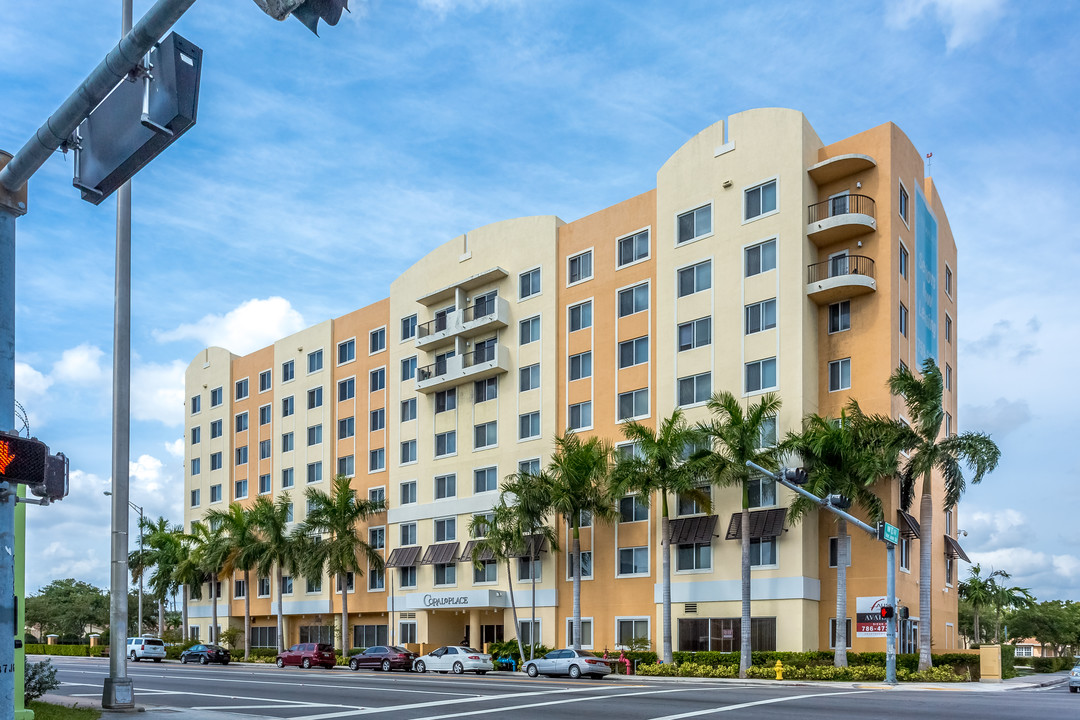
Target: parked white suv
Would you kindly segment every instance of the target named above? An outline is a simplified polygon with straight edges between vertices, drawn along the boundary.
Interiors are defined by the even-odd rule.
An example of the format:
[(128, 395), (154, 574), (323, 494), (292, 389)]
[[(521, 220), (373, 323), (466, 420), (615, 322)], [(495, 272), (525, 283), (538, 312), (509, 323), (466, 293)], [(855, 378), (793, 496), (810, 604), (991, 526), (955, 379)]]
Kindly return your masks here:
[(129, 659), (134, 662), (138, 661), (145, 658), (154, 660), (154, 662), (159, 662), (166, 657), (166, 650), (164, 642), (160, 639), (151, 637), (136, 637), (127, 639), (127, 646)]

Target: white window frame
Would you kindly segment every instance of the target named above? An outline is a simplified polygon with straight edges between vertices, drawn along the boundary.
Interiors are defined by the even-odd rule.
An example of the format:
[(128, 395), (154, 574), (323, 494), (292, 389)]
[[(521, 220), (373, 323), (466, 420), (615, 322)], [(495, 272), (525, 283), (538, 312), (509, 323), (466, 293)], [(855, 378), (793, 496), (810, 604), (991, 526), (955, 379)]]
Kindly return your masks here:
[[(593, 248), (591, 247), (566, 257), (566, 276), (567, 280), (566, 287), (571, 287), (585, 282), (594, 278), (594, 257)], [(581, 277), (577, 280), (571, 280), (571, 268), (573, 261), (580, 260), (588, 256), (589, 273)]]
[[(616, 270), (620, 270), (646, 261), (651, 258), (651, 226), (646, 226), (627, 234), (621, 236), (617, 238), (615, 243), (616, 259)], [(626, 240), (634, 241), (641, 233), (645, 233), (646, 252), (644, 256), (638, 257), (626, 263), (621, 263), (620, 260), (621, 243)]]
[[(646, 633), (645, 638), (652, 642), (651, 627), (652, 618), (648, 616), (616, 616), (614, 619), (614, 629), (615, 649), (624, 650), (628, 650), (630, 646), (624, 645), (619, 643), (619, 626), (620, 622), (631, 621), (635, 623), (643, 621), (646, 623)], [(639, 636), (635, 635), (633, 639), (637, 639)]]
[[(675, 247), (684, 247), (690, 244), (709, 237), (713, 236), (715, 232), (715, 226), (712, 199), (705, 202), (675, 213), (674, 222), (674, 233)], [(695, 235), (687, 239), (680, 241), (679, 236), (679, 219), (689, 214), (694, 214), (694, 229)], [(709, 224), (709, 230), (698, 234), (697, 211), (708, 208)]]
[[(709, 543), (682, 543), (674, 544), (673, 563), (672, 568), (675, 573), (681, 575), (704, 574), (708, 574), (713, 572), (713, 546), (710, 541)], [(684, 545), (693, 545), (695, 549), (699, 546), (707, 546), (709, 549), (709, 567), (699, 567), (687, 569), (680, 569), (678, 566), (678, 556), (679, 548)]]
[[(744, 396), (750, 396), (776, 390), (779, 386), (779, 365), (777, 356), (764, 358), (744, 363), (744, 371), (743, 375), (744, 389)], [(746, 380), (746, 372), (750, 365), (756, 364), (762, 366), (770, 360), (774, 363), (776, 379), (775, 385), (769, 386), (764, 385), (764, 380), (762, 377), (762, 387), (752, 390), (748, 388)], [(762, 375), (759, 368), (759, 375)]]
[[(851, 315), (850, 300), (842, 300), (835, 303), (831, 303), (828, 305), (826, 321), (827, 323), (827, 333), (831, 335), (849, 331), (851, 327)], [(842, 307), (847, 304), (847, 326), (833, 330), (831, 321), (832, 317), (832, 307), (838, 307), (838, 327), (843, 317)]]
[[(499, 487), (499, 480), (497, 466), (484, 466), (486, 467), (474, 468), (473, 471), (473, 477), (474, 481), (473, 486), (473, 495), (498, 491)], [(494, 487), (490, 489), (478, 489), (477, 482), (477, 472), (485, 472), (485, 479), (486, 479), (488, 471), (493, 471), (492, 474), (494, 478)]]
[[(518, 418), (519, 442), (533, 440), (540, 438), (542, 434), (540, 418), (540, 411), (533, 411), (519, 414)], [(537, 419), (536, 428), (536, 432), (534, 435), (524, 436), (521, 435), (521, 424), (523, 419), (527, 416), (531, 416), (535, 415)], [(530, 432), (532, 429), (530, 421)]]
[(911, 255), (909, 250), (903, 240), (899, 238), (898, 243), (899, 250), (898, 255), (898, 275), (906, 280), (910, 280), (910, 275)]
[[(584, 628), (587, 623), (589, 627), (589, 634), (590, 638), (595, 639), (595, 625), (593, 616), (585, 617), (580, 617), (582, 628), (582, 635), (584, 636)], [(573, 615), (566, 618), (566, 647), (572, 647), (572, 637), (574, 621)], [(594, 650), (594, 642), (587, 643), (581, 642), (580, 647), (584, 650)]]
[[(584, 301), (568, 306), (567, 311), (567, 324), (568, 332), (571, 333), (591, 328), (593, 325), (593, 305), (592, 298)], [(578, 327), (574, 328), (573, 317), (573, 312), (577, 309), (579, 317), (579, 323), (582, 310), (588, 306), (589, 319), (588, 324), (582, 324)]]
[[(589, 555), (590, 561), (589, 574), (582, 573), (581, 578), (582, 581), (593, 579), (595, 569), (592, 562), (592, 555), (593, 551), (591, 547), (590, 549), (580, 549), (580, 553)], [(572, 553), (568, 547), (566, 554), (566, 567), (567, 571), (566, 581), (573, 581), (572, 565)]]
[[(619, 547), (616, 549), (615, 566), (615, 577), (619, 578), (640, 577), (647, 577), (650, 573), (651, 568), (650, 545), (638, 546)], [(633, 551), (636, 557), (638, 550), (643, 550), (643, 554), (645, 558), (645, 570), (636, 572), (626, 573), (622, 573), (621, 568), (621, 553), (624, 551)]]
[[(828, 362), (828, 387), (830, 393), (846, 391), (851, 389), (851, 357), (834, 360)], [(834, 388), (832, 382), (833, 367), (835, 366), (839, 368), (838, 386)], [(847, 370), (848, 382), (845, 387), (843, 378), (844, 372), (844, 363), (847, 363)]]
[[(776, 536), (771, 538), (762, 538), (757, 541), (760, 547), (761, 544), (765, 542), (771, 542), (774, 548), (774, 554), (776, 558), (776, 562), (769, 564), (762, 564), (754, 565), (751, 557), (751, 569), (775, 569), (779, 568), (779, 550)], [(751, 546), (755, 542), (751, 539)], [(760, 549), (759, 551), (759, 560), (760, 558)]]
[[(684, 322), (677, 325), (676, 330), (677, 352), (684, 352), (708, 346), (712, 344), (712, 315), (706, 316)], [(690, 327), (691, 341), (687, 347), (683, 347), (681, 338), (684, 327)], [(698, 329), (703, 326), (707, 329), (707, 338), (703, 341), (699, 342)]]
[[(369, 332), (369, 357), (386, 351), (387, 347), (387, 326), (384, 325), (373, 329)], [(381, 334), (382, 343), (380, 348), (376, 350), (372, 350), (372, 343)]]
[[(779, 186), (779, 176), (775, 175), (769, 178), (766, 178), (755, 184), (743, 187), (741, 197), (741, 204), (742, 224), (744, 225), (779, 213), (781, 209)], [(764, 211), (752, 216), (747, 217), (747, 195), (750, 191), (763, 188), (771, 183), (775, 183), (775, 206), (772, 210)]]
[[(834, 561), (834, 546), (835, 548), (835, 555), (836, 561), (838, 561), (840, 549), (838, 536), (832, 536), (828, 538), (829, 545), (828, 550), (828, 567), (834, 569), (838, 567), (838, 563)], [(845, 536), (848, 553), (848, 557), (846, 567), (851, 567), (852, 547), (851, 534)]]
[[(578, 432), (584, 431), (592, 429), (594, 420), (593, 415), (592, 400), (570, 404), (567, 409), (567, 416), (568, 424), (573, 431)], [(573, 427), (570, 422), (570, 416), (574, 408), (583, 408), (588, 405), (589, 419), (588, 424), (583, 424), (577, 427)], [(581, 411), (579, 409), (579, 421)]]
[[(542, 281), (543, 279), (542, 266), (537, 266), (521, 271), (518, 275), (518, 302), (533, 298), (542, 294)], [(522, 280), (524, 276), (531, 274), (535, 272), (537, 275), (537, 288), (535, 291), (523, 296), (521, 293), (522, 287)]]
[[(434, 477), (432, 484), (435, 501), (444, 500), (453, 499), (458, 496), (457, 491), (456, 473), (444, 473)], [(442, 495), (439, 490), (440, 481), (442, 481)]]
[[(519, 392), (526, 392), (540, 388), (541, 380), (540, 363), (532, 363), (532, 364), (525, 366), (519, 368), (518, 378), (519, 382)], [(536, 384), (526, 388), (522, 388), (521, 384), (522, 374), (523, 371), (528, 371), (530, 382), (533, 374), (533, 368), (535, 368)]]
[[(650, 339), (650, 335), (645, 335), (618, 342), (617, 347), (617, 357), (618, 369), (624, 369), (650, 363), (650, 358), (649, 343)], [(624, 346), (632, 346), (633, 348), (633, 362), (628, 365), (622, 365), (622, 350)], [(644, 359), (639, 361), (638, 358), (638, 348), (641, 340), (644, 340), (646, 350)]]
[(943, 287), (946, 296), (953, 300), (953, 288), (952, 286), (955, 282), (955, 274), (950, 266), (946, 261), (945, 265), (945, 269)]
[[(325, 368), (325, 364), (323, 352), (323, 348), (320, 347), (307, 353), (307, 359), (308, 375), (323, 371)], [(318, 356), (319, 363), (319, 367), (313, 371), (311, 368), (312, 360), (313, 356)]]
[[(405, 466), (414, 464), (418, 462), (418, 448), (416, 439), (408, 439), (400, 442), (399, 455), (399, 466)], [(411, 444), (411, 459), (405, 461), (405, 448)]]
[[(343, 340), (336, 345), (336, 366), (340, 367), (341, 366), (355, 361), (356, 357), (355, 346), (355, 335), (354, 337)], [(351, 355), (349, 359), (343, 361), (340, 359), (343, 347), (347, 346), (347, 345), (352, 342)]]
[[(634, 283), (628, 286), (616, 289), (616, 310), (617, 318), (620, 319), (633, 316), (643, 312), (648, 312), (652, 309), (651, 296), (651, 284), (647, 279), (646, 281)], [(644, 286), (647, 300), (646, 307), (641, 309), (634, 309), (625, 315), (621, 313), (621, 297), (623, 293), (632, 292)]]
[[(704, 291), (712, 289), (712, 258), (707, 258), (676, 268), (675, 289), (677, 299), (691, 296)], [(693, 290), (684, 294), (681, 293), (681, 275), (686, 272), (692, 273), (693, 281)], [(705, 265), (708, 265), (708, 287), (699, 287), (698, 282), (698, 268)]]
[[(415, 338), (417, 333), (418, 321), (418, 316), (416, 312), (412, 314), (401, 318), (399, 330), (401, 336), (399, 342), (404, 342)], [(406, 336), (404, 332), (406, 326), (408, 322), (412, 333)]]
[[(436, 433), (433, 445), (434, 457), (439, 458), (452, 457), (457, 455), (456, 430), (451, 430), (441, 433)], [(439, 438), (444, 437), (444, 446), (449, 446), (449, 440), (450, 436), (453, 436), (454, 449), (451, 451), (447, 451), (440, 454), (438, 450)]]
[[(777, 270), (778, 264), (778, 246), (776, 237), (770, 237), (743, 247), (743, 266), (742, 268), (743, 278), (754, 277), (769, 272)], [(748, 265), (748, 253), (752, 250), (758, 249), (758, 262), (759, 268), (762, 268), (761, 256), (763, 247), (771, 243), (773, 246), (773, 257), (774, 265), (767, 269), (761, 269), (752, 274), (748, 274), (749, 270)]]
[[(687, 408), (703, 406), (707, 403), (712, 394), (711, 372), (707, 371), (677, 378), (676, 387), (676, 405), (680, 408)], [(693, 381), (695, 398), (691, 403), (682, 404), (681, 390), (683, 381)], [(708, 391), (705, 395), (704, 399), (697, 399), (701, 379), (708, 377)]]
[(911, 195), (902, 180), (898, 177), (898, 183), (899, 187), (897, 197), (897, 209), (898, 215), (904, 223), (906, 227), (910, 228), (909, 218), (911, 206)]
[[(778, 326), (777, 298), (775, 297), (744, 305), (744, 335), (754, 335), (774, 329)], [(752, 308), (757, 308), (758, 320), (758, 330), (750, 330), (750, 316)], [(771, 303), (772, 304), (773, 314), (773, 321), (771, 325), (766, 326), (765, 314), (766, 306)]]
[[(570, 383), (577, 380), (588, 379), (592, 377), (592, 350), (586, 350), (586, 351), (569, 356), (568, 361), (568, 370), (567, 372)], [(575, 377), (575, 360), (577, 363), (577, 373)], [(587, 363), (587, 369), (584, 367)]]

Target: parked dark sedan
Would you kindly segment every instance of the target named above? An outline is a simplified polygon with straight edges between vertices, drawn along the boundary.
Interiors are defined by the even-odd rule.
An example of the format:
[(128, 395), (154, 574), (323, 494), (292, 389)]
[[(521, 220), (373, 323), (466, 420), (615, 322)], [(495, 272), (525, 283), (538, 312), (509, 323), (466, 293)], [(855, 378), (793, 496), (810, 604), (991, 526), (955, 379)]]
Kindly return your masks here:
[(412, 670), (413, 662), (419, 655), (399, 646), (371, 646), (362, 652), (352, 656), (349, 661), (349, 668), (354, 671), (363, 668), (380, 669), (384, 671), (389, 671), (393, 669)]
[(336, 663), (336, 656), (333, 646), (325, 643), (300, 643), (293, 646), (284, 652), (277, 655), (275, 660), (278, 667), (282, 668), (286, 666), (300, 666), (306, 669), (316, 665), (332, 670)]
[(231, 657), (230, 652), (224, 648), (216, 645), (204, 644), (197, 644), (185, 650), (181, 653), (180, 659), (183, 664), (190, 662), (198, 662), (204, 665), (211, 663), (219, 663), (223, 665), (229, 664)]

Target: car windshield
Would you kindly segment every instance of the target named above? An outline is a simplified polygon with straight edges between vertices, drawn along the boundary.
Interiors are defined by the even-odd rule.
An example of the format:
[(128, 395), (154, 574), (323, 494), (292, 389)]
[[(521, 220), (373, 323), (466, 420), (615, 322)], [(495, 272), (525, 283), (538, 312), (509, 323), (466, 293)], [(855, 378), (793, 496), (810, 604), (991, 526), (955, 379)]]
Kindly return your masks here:
[(474, 648), (468, 647), (464, 647), (466, 648), (461, 648), (467, 653), (480, 653), (480, 651)]
[(592, 653), (587, 651), (579, 650), (580, 651), (576, 651), (578, 657), (597, 657)]
[(400, 646), (393, 646), (392, 645), (391, 650), (398, 653), (406, 653), (410, 652), (405, 648)]

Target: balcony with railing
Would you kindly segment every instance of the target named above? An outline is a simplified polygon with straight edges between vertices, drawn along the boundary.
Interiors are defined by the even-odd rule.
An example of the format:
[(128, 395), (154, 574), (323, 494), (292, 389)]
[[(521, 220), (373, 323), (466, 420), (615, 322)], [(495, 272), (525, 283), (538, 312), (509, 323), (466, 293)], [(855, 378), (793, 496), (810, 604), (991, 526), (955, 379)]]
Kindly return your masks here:
[(416, 348), (429, 350), (451, 343), (455, 337), (470, 337), (486, 332), (491, 332), (509, 325), (509, 304), (505, 298), (497, 297), (487, 297), (460, 310), (453, 311), (418, 326)]
[(807, 295), (818, 304), (829, 304), (876, 291), (875, 264), (872, 258), (855, 255), (841, 255), (808, 266), (807, 283)]
[(808, 206), (808, 215), (807, 236), (820, 247), (851, 238), (876, 230), (875, 207), (875, 199), (858, 193), (837, 196)]
[(485, 379), (510, 371), (510, 355), (505, 345), (484, 344), (470, 352), (440, 359), (433, 363), (417, 369), (416, 382), (416, 390), (428, 394), (466, 383)]

